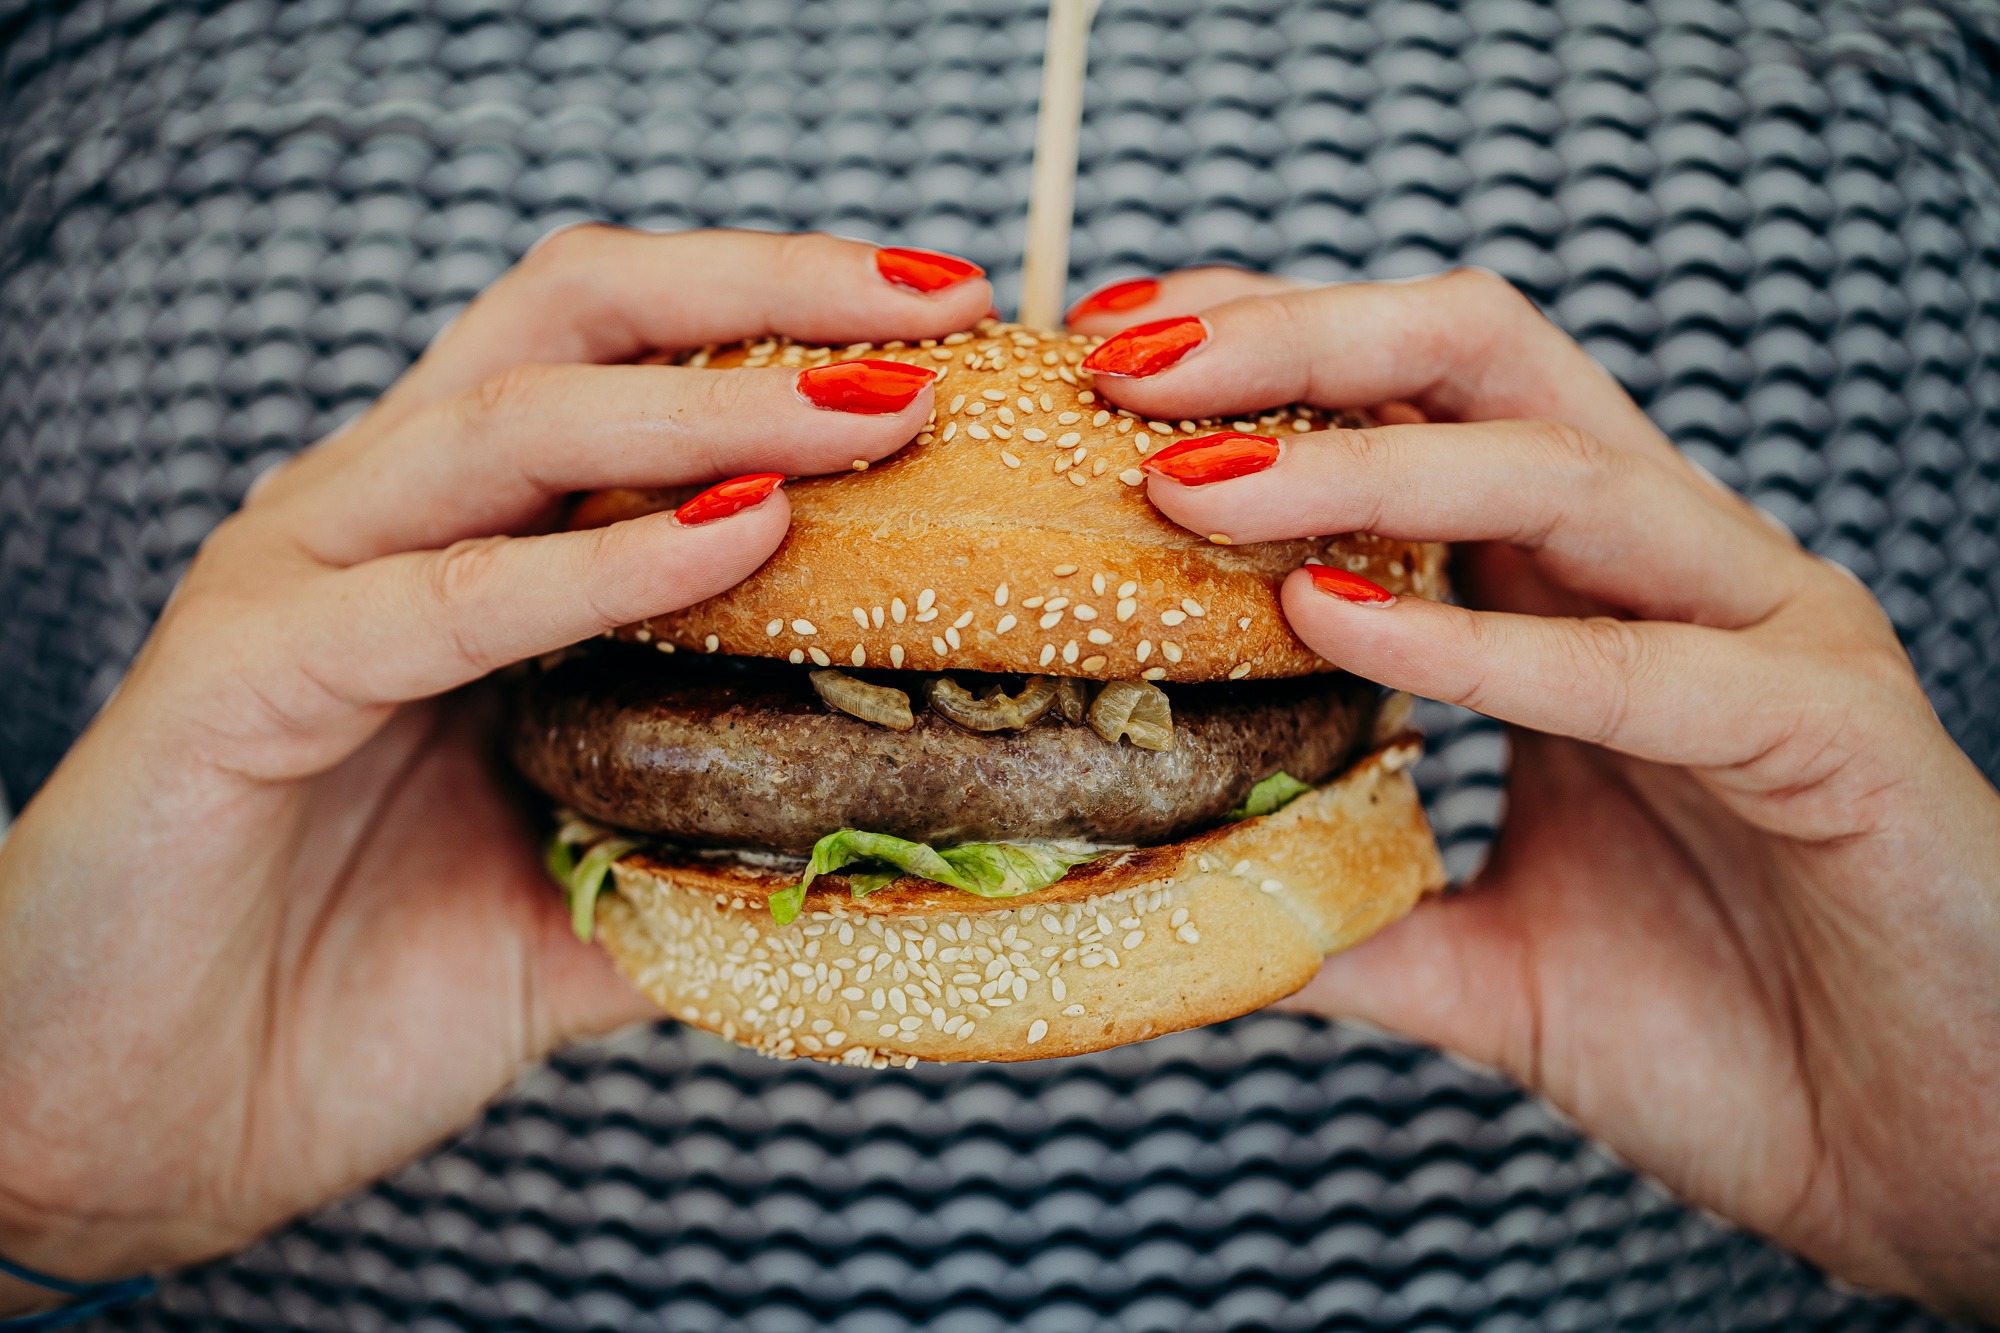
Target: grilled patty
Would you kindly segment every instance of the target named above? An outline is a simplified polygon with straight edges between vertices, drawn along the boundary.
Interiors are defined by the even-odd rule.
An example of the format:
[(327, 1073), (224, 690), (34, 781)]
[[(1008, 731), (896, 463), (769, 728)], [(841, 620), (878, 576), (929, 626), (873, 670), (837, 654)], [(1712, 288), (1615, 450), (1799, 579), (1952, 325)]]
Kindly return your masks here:
[(1281, 769), (1308, 783), (1328, 778), (1349, 763), (1376, 707), (1377, 689), (1346, 674), (1229, 684), (1167, 686), (1175, 722), (1173, 748), (1162, 753), (1105, 741), (1087, 726), (1065, 724), (1055, 712), (1021, 731), (974, 734), (924, 708), (924, 679), (912, 673), (855, 672), (909, 691), (919, 719), (914, 729), (898, 733), (832, 710), (815, 696), (803, 667), (754, 658), (667, 656), (623, 645), (599, 644), (549, 670), (530, 670), (518, 687), (509, 741), (521, 772), (547, 794), (593, 820), (695, 844), (806, 852), (828, 831), (857, 828), (940, 845), (999, 839), (1083, 839), (1144, 845), (1168, 842), (1224, 819), (1258, 781)]

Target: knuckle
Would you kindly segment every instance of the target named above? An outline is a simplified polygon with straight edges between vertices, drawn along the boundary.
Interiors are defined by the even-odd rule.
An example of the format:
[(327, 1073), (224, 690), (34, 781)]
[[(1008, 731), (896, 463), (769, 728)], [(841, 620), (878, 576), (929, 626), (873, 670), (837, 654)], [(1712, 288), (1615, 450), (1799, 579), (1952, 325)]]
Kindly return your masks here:
[(1449, 270), (1435, 280), (1440, 290), (1456, 302), (1468, 302), (1485, 317), (1517, 319), (1529, 316), (1539, 318), (1539, 313), (1528, 297), (1509, 281), (1492, 270), (1480, 267), (1464, 266)]
[(1583, 739), (1606, 745), (1622, 731), (1636, 693), (1658, 672), (1657, 650), (1653, 641), (1634, 623), (1602, 615), (1578, 621), (1575, 634), (1566, 637), (1572, 653), (1570, 676), (1585, 685), (1588, 697), (1597, 701), (1597, 706), (1586, 714), (1588, 721)]
[(608, 240), (624, 230), (602, 222), (584, 222), (561, 229), (542, 239), (519, 263), (519, 270), (543, 277), (561, 274), (575, 267), (589, 262), (602, 252)]
[(539, 395), (556, 372), (555, 368), (539, 364), (525, 363), (509, 367), (485, 378), (461, 395), (462, 418), (471, 433), (482, 433), (494, 422), (520, 411), (527, 402)]
[(504, 553), (511, 541), (507, 537), (489, 536), (463, 539), (437, 553), (425, 566), (428, 593), (432, 601), (442, 606), (452, 607), (477, 602), (489, 592), (497, 577)]

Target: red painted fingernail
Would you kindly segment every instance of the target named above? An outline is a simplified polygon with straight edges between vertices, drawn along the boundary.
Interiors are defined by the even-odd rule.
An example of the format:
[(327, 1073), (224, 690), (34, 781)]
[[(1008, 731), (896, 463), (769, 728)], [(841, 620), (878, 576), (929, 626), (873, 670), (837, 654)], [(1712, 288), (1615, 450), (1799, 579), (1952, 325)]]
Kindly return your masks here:
[(1314, 586), (1320, 591), (1356, 604), (1383, 606), (1395, 602), (1395, 596), (1380, 585), (1362, 576), (1343, 569), (1325, 565), (1311, 565), (1307, 567)]
[(1155, 452), (1141, 464), (1142, 470), (1188, 486), (1199, 486), (1228, 480), (1264, 471), (1276, 463), (1281, 455), (1281, 444), (1274, 438), (1238, 432), (1224, 432), (1176, 441)]
[(1429, 419), (1421, 409), (1410, 403), (1402, 401), (1389, 401), (1377, 405), (1373, 413), (1379, 424), (1388, 425), (1425, 424)]
[(733, 478), (706, 489), (681, 505), (675, 512), (675, 519), (683, 526), (694, 526), (730, 516), (761, 503), (781, 486), (785, 475), (777, 473), (760, 473)]
[(985, 270), (974, 263), (948, 254), (912, 248), (890, 247), (876, 250), (875, 263), (879, 274), (892, 283), (922, 293), (932, 293), (970, 279), (984, 276)]
[(796, 378), (798, 393), (816, 408), (844, 412), (879, 415), (899, 412), (935, 381), (937, 373), (926, 368), (888, 360), (869, 359), (834, 363), (804, 370)]
[(1148, 304), (1156, 297), (1160, 289), (1160, 283), (1153, 278), (1141, 277), (1112, 283), (1088, 295), (1071, 308), (1066, 317), (1066, 322), (1073, 323), (1080, 319), (1094, 315), (1128, 311)]
[(1177, 363), (1207, 340), (1208, 333), (1201, 319), (1195, 316), (1178, 316), (1134, 326), (1114, 335), (1096, 348), (1081, 364), (1094, 373), (1131, 377), (1144, 377), (1159, 373)]

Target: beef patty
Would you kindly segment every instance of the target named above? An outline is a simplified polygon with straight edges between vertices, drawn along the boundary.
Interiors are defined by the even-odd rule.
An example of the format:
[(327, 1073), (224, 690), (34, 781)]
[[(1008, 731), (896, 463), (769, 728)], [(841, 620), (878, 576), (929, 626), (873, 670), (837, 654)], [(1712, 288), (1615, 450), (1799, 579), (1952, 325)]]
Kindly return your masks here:
[(914, 730), (895, 732), (830, 709), (811, 690), (807, 668), (758, 658), (666, 656), (625, 645), (598, 644), (549, 670), (531, 669), (519, 685), (509, 739), (514, 760), (533, 784), (590, 819), (695, 844), (806, 852), (827, 832), (852, 827), (940, 845), (1000, 839), (1080, 839), (1144, 845), (1167, 842), (1221, 821), (1260, 780), (1279, 770), (1315, 784), (1347, 766), (1375, 710), (1377, 687), (1343, 674), (1274, 681), (1169, 686), (1175, 741), (1165, 753), (1107, 742), (1087, 726), (1066, 724), (1055, 712), (1021, 731), (973, 734), (924, 707), (924, 678), (913, 673), (857, 672), (858, 676), (907, 689), (918, 712)]

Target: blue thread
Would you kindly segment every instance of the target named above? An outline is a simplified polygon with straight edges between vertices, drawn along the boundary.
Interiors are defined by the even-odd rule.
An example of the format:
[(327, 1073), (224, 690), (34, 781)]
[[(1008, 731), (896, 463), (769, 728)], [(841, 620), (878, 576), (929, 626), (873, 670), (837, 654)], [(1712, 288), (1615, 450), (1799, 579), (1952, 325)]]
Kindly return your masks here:
[(73, 1326), (114, 1308), (141, 1300), (153, 1294), (157, 1288), (155, 1278), (147, 1275), (105, 1283), (76, 1282), (37, 1272), (0, 1257), (0, 1272), (26, 1283), (63, 1295), (80, 1298), (75, 1303), (58, 1309), (22, 1316), (0, 1317), (0, 1333), (34, 1333)]

